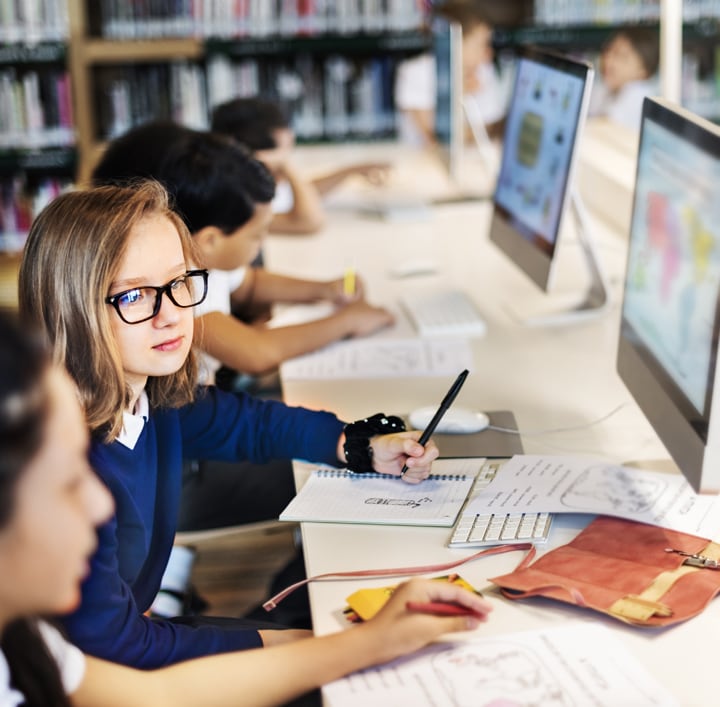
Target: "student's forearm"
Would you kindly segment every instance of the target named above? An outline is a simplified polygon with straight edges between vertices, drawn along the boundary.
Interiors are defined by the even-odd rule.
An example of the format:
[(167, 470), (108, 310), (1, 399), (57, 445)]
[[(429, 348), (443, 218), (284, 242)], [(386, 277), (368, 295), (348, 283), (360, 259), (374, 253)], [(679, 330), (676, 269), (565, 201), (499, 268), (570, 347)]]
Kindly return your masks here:
[(351, 168), (342, 168), (322, 176), (316, 178), (311, 181), (313, 185), (321, 195), (324, 195), (331, 191), (338, 186), (350, 176), (355, 171)]
[(317, 280), (308, 280), (286, 276), (270, 272), (264, 269), (255, 269), (255, 281), (252, 296), (253, 302), (257, 304), (274, 303), (308, 303), (331, 298), (331, 289), (328, 282)]
[[(418, 649), (445, 633), (470, 630), (478, 627), (493, 608), (485, 599), (452, 583), (415, 578), (398, 586), (386, 605), (370, 621), (324, 637), (303, 639), (265, 648), (210, 656), (151, 671), (138, 671), (90, 658), (81, 685), (70, 698), (76, 707), (89, 707), (101, 704), (105, 707), (187, 707), (221, 707), (240, 704), (250, 707), (285, 704), (291, 699), (352, 672), (385, 662)], [(462, 606), (468, 611), (464, 616), (441, 616), (409, 608), (411, 603), (423, 603), (438, 601)]]
[(260, 707), (283, 704), (293, 698), (354, 671), (367, 667), (382, 658), (380, 642), (366, 627), (358, 626), (347, 631), (320, 638), (313, 638), (269, 648), (211, 656), (152, 671), (139, 671), (89, 658), (85, 678), (81, 687), (71, 698), (75, 707), (89, 707), (99, 704), (110, 707), (222, 707), (241, 704), (247, 707)]
[[(194, 676), (180, 666), (167, 669), (174, 672), (172, 683), (178, 689), (170, 705), (191, 705), (202, 704), (207, 707), (218, 707), (240, 703), (254, 707), (283, 704), (293, 698), (352, 672), (369, 666), (377, 661), (379, 654), (378, 638), (365, 630), (356, 628), (321, 638), (286, 644), (272, 648), (250, 651), (241, 656), (230, 655), (226, 666), (215, 666), (208, 660), (204, 666), (198, 665)], [(218, 680), (224, 680), (224, 695), (217, 689), (215, 695), (208, 695), (208, 685), (218, 685)], [(233, 680), (226, 679), (233, 659), (238, 663)], [(191, 690), (195, 690), (195, 701), (177, 702)], [(234, 691), (236, 702), (228, 699), (228, 691)], [(206, 675), (209, 668), (212, 674)]]
[(325, 195), (337, 187), (350, 177), (355, 176), (360, 176), (372, 184), (379, 186), (384, 180), (387, 172), (391, 166), (390, 162), (378, 161), (376, 162), (362, 162), (349, 165), (313, 179), (313, 184), (320, 194)]
[(323, 207), (320, 194), (313, 183), (304, 179), (292, 168), (286, 168), (285, 174), (293, 193), (293, 207), (289, 212), (275, 215), (270, 226), (271, 232), (278, 232), (304, 234), (308, 234), (316, 232), (323, 227), (325, 221)]

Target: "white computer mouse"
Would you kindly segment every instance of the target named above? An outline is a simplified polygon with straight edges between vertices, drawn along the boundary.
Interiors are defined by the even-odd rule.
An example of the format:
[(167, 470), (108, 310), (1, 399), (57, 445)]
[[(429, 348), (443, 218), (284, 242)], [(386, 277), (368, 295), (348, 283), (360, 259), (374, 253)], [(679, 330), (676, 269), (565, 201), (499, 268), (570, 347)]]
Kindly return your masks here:
[(435, 261), (425, 258), (411, 258), (399, 261), (395, 263), (389, 268), (388, 273), (390, 277), (398, 279), (408, 278), (427, 275), (432, 275), (438, 273), (438, 265)]
[[(463, 434), (479, 432), (487, 427), (490, 421), (486, 414), (463, 407), (452, 406), (445, 414), (438, 424), (435, 433)], [(416, 409), (409, 413), (409, 422), (414, 429), (424, 430), (436, 412), (436, 407), (429, 406)]]

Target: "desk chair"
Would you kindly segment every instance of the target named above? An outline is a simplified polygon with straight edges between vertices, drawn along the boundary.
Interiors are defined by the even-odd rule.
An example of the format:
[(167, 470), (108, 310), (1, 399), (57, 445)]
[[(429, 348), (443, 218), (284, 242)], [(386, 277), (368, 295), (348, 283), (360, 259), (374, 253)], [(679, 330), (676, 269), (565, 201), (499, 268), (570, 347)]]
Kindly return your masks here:
[(269, 586), (274, 576), (297, 552), (295, 537), (300, 528), (297, 524), (269, 520), (235, 526), (205, 530), (180, 532), (176, 534), (175, 545), (195, 548), (196, 556), (191, 577), (192, 584), (209, 605), (209, 613), (219, 615), (240, 616), (266, 598)]

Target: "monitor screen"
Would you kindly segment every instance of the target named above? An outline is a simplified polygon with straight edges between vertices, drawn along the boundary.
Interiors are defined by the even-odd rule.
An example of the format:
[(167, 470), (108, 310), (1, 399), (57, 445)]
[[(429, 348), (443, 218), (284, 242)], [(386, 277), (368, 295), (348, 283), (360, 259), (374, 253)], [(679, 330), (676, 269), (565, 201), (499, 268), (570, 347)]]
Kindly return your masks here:
[(618, 372), (674, 460), (696, 490), (720, 491), (720, 429), (720, 412), (712, 414), (720, 320), (720, 205), (716, 195), (720, 179), (720, 130), (716, 126), (668, 103), (646, 98), (643, 111), (617, 361)]
[(463, 147), (462, 66), (462, 31), (459, 24), (448, 21), (441, 17), (434, 17), (432, 23), (432, 41), (436, 72), (435, 81), (436, 94), (434, 131), (441, 158), (451, 178), (457, 179)]
[(577, 139), (587, 108), (593, 73), (590, 65), (561, 56), (525, 47), (518, 56), (514, 85), (506, 120), (501, 164), (493, 200), (494, 204), (490, 238), (506, 254), (541, 288), (548, 289), (561, 225), (567, 202)]

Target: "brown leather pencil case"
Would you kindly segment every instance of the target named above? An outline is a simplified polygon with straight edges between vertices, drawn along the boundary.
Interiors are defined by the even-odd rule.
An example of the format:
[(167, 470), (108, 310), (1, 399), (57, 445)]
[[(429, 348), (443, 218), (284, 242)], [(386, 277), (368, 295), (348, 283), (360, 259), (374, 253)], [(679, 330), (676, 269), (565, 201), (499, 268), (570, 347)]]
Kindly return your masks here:
[(720, 545), (703, 538), (614, 517), (599, 516), (590, 523), (572, 542), (550, 551), (533, 562), (535, 553), (529, 553), (515, 571), (489, 580), (499, 586), (504, 596), (513, 599), (542, 596), (596, 610), (625, 622), (642, 626), (667, 626), (683, 621), (700, 613), (720, 590)]

